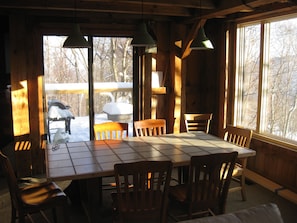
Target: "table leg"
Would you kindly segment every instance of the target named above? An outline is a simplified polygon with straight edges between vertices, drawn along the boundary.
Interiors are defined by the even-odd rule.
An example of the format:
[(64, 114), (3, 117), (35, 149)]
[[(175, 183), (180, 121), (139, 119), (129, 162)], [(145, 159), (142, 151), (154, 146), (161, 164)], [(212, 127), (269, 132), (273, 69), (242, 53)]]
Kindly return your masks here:
[(69, 186), (65, 189), (65, 192), (69, 198), (72, 204), (76, 205), (80, 205), (83, 207), (86, 214), (90, 223), (97, 222), (100, 217), (100, 211), (99, 211), (102, 205), (102, 178), (97, 177), (99, 178), (94, 178), (77, 180), (73, 180)]
[(97, 222), (100, 217), (100, 211), (98, 211), (102, 205), (102, 178), (97, 177), (99, 178), (94, 178), (79, 180), (80, 192), (81, 202), (84, 209), (86, 213), (90, 223)]

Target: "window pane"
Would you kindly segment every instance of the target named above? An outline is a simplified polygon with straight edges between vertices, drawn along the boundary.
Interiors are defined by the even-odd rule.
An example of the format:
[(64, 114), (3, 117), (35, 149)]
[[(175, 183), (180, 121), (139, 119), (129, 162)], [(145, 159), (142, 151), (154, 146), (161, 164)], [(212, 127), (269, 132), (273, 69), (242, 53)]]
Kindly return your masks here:
[(93, 71), (94, 83), (100, 83), (104, 86), (108, 87), (108, 91), (102, 91), (102, 89), (97, 89), (95, 84), (95, 93), (94, 100), (95, 108), (95, 113), (101, 113), (104, 105), (110, 102), (115, 102), (128, 103), (132, 104), (132, 95), (133, 73), (132, 67), (133, 63), (132, 47), (130, 43), (132, 38), (119, 38), (93, 37), (94, 56)]
[(252, 25), (243, 27), (238, 29), (237, 42), (237, 73), (235, 103), (235, 124), (246, 127), (246, 128), (255, 129), (256, 127), (257, 116), (258, 94), (259, 72), (260, 48), (260, 24), (256, 25)]
[(49, 142), (59, 143), (68, 141), (70, 142), (90, 140), (89, 132), (88, 93), (88, 58), (87, 60), (88, 50), (85, 48), (62, 48), (63, 44), (66, 38), (65, 36), (44, 36), (43, 40), (44, 42), (44, 76), (45, 90), (47, 105), (47, 116), (48, 138)]
[(133, 136), (133, 56), (133, 47), (130, 45), (132, 38), (116, 37), (93, 37), (93, 67), (94, 89), (94, 102), (95, 124), (105, 122), (108, 120), (120, 122), (125, 122), (129, 123), (129, 135)]
[(270, 23), (270, 30), (268, 25), (265, 29), (269, 38), (267, 38), (267, 45), (269, 50), (265, 51), (269, 54), (263, 58), (268, 58), (267, 63), (267, 77), (264, 78), (267, 87), (263, 90), (263, 97), (265, 97), (262, 113), (263, 115), (261, 123), (263, 125), (261, 129), (266, 133), (272, 134), (289, 139), (297, 139), (297, 128), (296, 124), (297, 118), (296, 104), (297, 94), (297, 59), (296, 55), (297, 51), (297, 44), (296, 40), (297, 32), (297, 19), (292, 19), (288, 20), (280, 21)]

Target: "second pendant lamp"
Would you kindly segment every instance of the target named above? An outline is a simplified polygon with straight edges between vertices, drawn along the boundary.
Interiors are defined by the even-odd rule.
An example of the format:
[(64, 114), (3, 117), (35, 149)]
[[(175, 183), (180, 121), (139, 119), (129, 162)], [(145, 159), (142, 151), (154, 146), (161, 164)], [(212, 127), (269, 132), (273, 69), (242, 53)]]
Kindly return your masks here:
[(198, 33), (196, 37), (192, 42), (190, 46), (191, 49), (194, 50), (205, 50), (214, 49), (212, 42), (206, 37), (205, 32), (203, 27), (201, 27), (198, 31)]
[(156, 44), (155, 41), (149, 33), (146, 26), (145, 22), (143, 22), (138, 25), (138, 26), (134, 37), (131, 43), (132, 46), (142, 47), (153, 46)]
[(76, 23), (75, 25), (74, 23), (70, 34), (65, 41), (63, 45), (63, 48), (90, 48), (90, 44), (89, 43), (85, 38), (82, 33), (81, 33), (79, 24)]

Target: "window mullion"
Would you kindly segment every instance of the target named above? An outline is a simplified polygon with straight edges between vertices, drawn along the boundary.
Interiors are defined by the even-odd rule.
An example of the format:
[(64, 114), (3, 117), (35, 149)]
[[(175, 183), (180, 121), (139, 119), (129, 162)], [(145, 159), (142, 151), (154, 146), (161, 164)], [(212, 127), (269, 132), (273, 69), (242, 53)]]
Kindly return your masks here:
[(261, 26), (260, 46), (260, 50), (259, 77), (258, 99), (258, 106), (257, 117), (256, 132), (262, 132), (263, 128), (265, 125), (265, 120), (266, 108), (265, 103), (267, 95), (267, 81), (268, 63), (268, 59), (269, 55), (268, 52), (269, 46), (268, 48), (269, 42), (269, 23), (262, 23)]

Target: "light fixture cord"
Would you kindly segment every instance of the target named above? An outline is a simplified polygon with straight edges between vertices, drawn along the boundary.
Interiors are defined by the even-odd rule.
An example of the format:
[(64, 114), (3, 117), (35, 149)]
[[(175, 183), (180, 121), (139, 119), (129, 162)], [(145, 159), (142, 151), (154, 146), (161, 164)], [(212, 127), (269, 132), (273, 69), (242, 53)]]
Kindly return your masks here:
[(143, 11), (144, 11), (143, 6), (143, 0), (141, 2), (141, 12), (142, 16), (141, 19), (142, 17), (142, 22), (144, 22), (144, 18)]
[(77, 0), (74, 0), (74, 12), (73, 10), (74, 18), (74, 22), (76, 25), (77, 21), (77, 11), (76, 13), (77, 5)]

